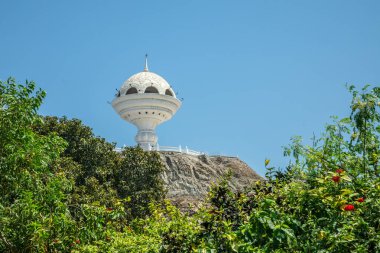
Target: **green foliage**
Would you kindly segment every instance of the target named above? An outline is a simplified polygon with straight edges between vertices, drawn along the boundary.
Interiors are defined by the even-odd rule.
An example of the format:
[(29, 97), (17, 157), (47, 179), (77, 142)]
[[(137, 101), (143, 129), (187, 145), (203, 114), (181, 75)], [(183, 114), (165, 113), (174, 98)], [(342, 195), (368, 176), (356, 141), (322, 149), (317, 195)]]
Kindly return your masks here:
[(157, 203), (163, 200), (165, 193), (163, 182), (160, 174), (163, 172), (164, 166), (158, 153), (154, 152), (144, 152), (141, 148), (127, 148), (122, 151), (122, 158), (119, 163), (116, 170), (113, 171), (112, 177), (112, 181), (120, 198), (127, 199), (126, 208), (126, 214), (129, 219), (146, 216), (150, 213), (149, 204), (153, 202)]
[[(22, 251), (28, 252), (48, 250), (50, 247), (48, 243), (51, 239), (58, 235), (66, 239), (66, 234), (71, 228), (72, 224), (67, 213), (67, 206), (64, 202), (65, 198), (65, 193), (71, 189), (71, 182), (59, 172), (54, 163), (65, 146), (64, 141), (54, 135), (41, 136), (34, 132), (31, 126), (40, 120), (36, 113), (45, 95), (41, 90), (34, 92), (35, 86), (33, 82), (27, 82), (25, 86), (17, 84), (13, 79), (8, 79), (7, 82), (0, 82), (0, 176), (0, 251), (7, 250), (11, 252)], [(62, 223), (66, 223), (65, 227), (58, 226)]]
[(379, 166), (380, 144), (380, 89), (356, 91), (354, 87), (348, 87), (353, 96), (351, 104), (352, 114), (344, 119), (333, 118), (333, 123), (326, 126), (326, 130), (320, 139), (314, 138), (311, 146), (303, 145), (300, 137), (294, 137), (290, 146), (284, 149), (284, 154), (293, 158), (284, 171), (269, 167), (270, 161), (266, 160), (267, 180), (257, 182), (242, 192), (233, 192), (228, 184), (228, 175), (217, 184), (212, 186), (204, 205), (192, 215), (181, 212), (169, 203), (162, 201), (165, 193), (161, 176), (163, 167), (159, 154), (152, 152), (145, 152), (139, 148), (127, 148), (121, 153), (114, 152), (115, 145), (95, 136), (90, 129), (77, 120), (62, 118), (37, 116), (37, 110), (45, 96), (31, 81), (21, 86), (11, 79), (0, 84), (0, 252), (380, 252), (380, 187)]
[(248, 220), (248, 216), (254, 205), (254, 203), (250, 202), (250, 198), (239, 192), (237, 193), (232, 192), (232, 191), (228, 185), (228, 181), (230, 177), (230, 174), (226, 174), (219, 183), (212, 186), (208, 196), (208, 205), (203, 208), (204, 209), (199, 210), (197, 216), (201, 225), (198, 235), (199, 240), (203, 242), (201, 247), (211, 249), (217, 250), (217, 252), (232, 252), (232, 242), (236, 236), (235, 234), (239, 227), (243, 222)]
[(165, 193), (160, 175), (163, 166), (157, 153), (145, 152), (139, 148), (128, 148), (120, 154), (114, 151), (115, 145), (108, 143), (103, 139), (94, 136), (91, 129), (85, 126), (78, 120), (59, 119), (55, 117), (41, 117), (36, 113), (46, 94), (41, 90), (35, 91), (35, 83), (29, 82), (24, 85), (16, 84), (12, 78), (5, 82), (0, 82), (0, 202), (0, 251), (17, 252), (66, 252), (77, 248), (81, 245), (100, 240), (106, 240), (109, 234), (126, 229), (128, 222), (137, 217), (144, 217), (150, 213), (149, 205), (153, 202), (158, 203), (162, 201)]
[[(72, 207), (79, 208), (81, 204), (98, 204), (113, 208), (121, 201), (125, 203), (125, 218), (129, 220), (138, 217), (143, 217), (150, 213), (149, 203), (162, 201), (165, 195), (161, 174), (163, 170), (163, 165), (158, 153), (150, 152), (145, 152), (139, 147), (134, 148), (130, 147), (124, 149), (121, 154), (114, 152), (115, 144), (108, 143), (103, 138), (95, 137), (90, 127), (84, 126), (80, 120), (54, 117), (43, 117), (43, 123), (35, 126), (35, 130), (42, 134), (46, 134), (55, 133), (67, 141), (68, 145), (63, 154), (66, 159), (66, 173), (70, 174), (74, 179), (76, 183), (70, 198)], [(75, 209), (71, 212), (76, 216), (79, 211)]]
[(325, 134), (319, 139), (313, 139), (313, 146), (302, 146), (300, 138), (294, 138), (290, 147), (285, 149), (285, 154), (294, 156), (294, 162), (290, 164), (285, 172), (269, 170), (268, 180), (271, 190), (263, 195), (256, 195), (258, 206), (251, 214), (250, 222), (241, 227), (242, 235), (247, 244), (243, 244), (242, 251), (254, 252), (258, 249), (269, 252), (281, 249), (296, 252), (378, 252), (380, 248), (378, 241), (380, 234), (378, 214), (380, 210), (379, 199), (380, 180), (377, 172), (378, 162), (375, 158), (379, 155), (379, 113), (378, 108), (380, 96), (377, 88), (369, 92), (365, 88), (361, 94), (350, 87), (353, 96), (351, 117), (340, 120), (334, 117), (334, 124), (327, 125)]
[[(378, 173), (378, 168), (380, 117), (379, 110), (380, 94), (377, 88), (367, 92), (367, 86), (360, 94), (351, 87), (350, 89), (353, 94), (351, 117), (339, 120), (335, 117), (332, 124), (327, 125), (324, 135), (318, 139), (314, 138), (312, 146), (304, 146), (300, 137), (293, 138), (290, 146), (285, 149), (284, 153), (294, 158), (284, 171), (277, 171), (273, 168), (268, 167), (267, 181), (256, 183), (242, 193), (233, 193), (225, 180), (211, 189), (208, 204), (194, 216), (202, 226), (195, 233), (197, 249), (206, 252), (351, 252), (380, 252), (380, 179)], [(268, 166), (270, 162), (266, 160), (264, 165)]]
[(64, 164), (63, 168), (67, 174), (71, 176), (75, 181), (75, 186), (70, 197), (72, 207), (81, 204), (90, 204), (94, 202), (98, 202), (103, 205), (111, 207), (117, 200), (117, 194), (112, 184), (111, 180), (112, 174), (120, 158), (118, 154), (114, 152), (115, 144), (107, 143), (103, 138), (95, 137), (90, 127), (83, 125), (81, 121), (76, 119), (70, 120), (66, 118), (48, 117), (44, 117), (40, 123), (34, 125), (34, 130), (42, 135), (48, 135), (53, 133), (64, 139), (68, 144), (62, 155), (64, 159)]
[(196, 240), (196, 233), (199, 229), (199, 225), (194, 217), (189, 216), (185, 214), (181, 214), (177, 208), (167, 202), (162, 205), (150, 205), (151, 215), (145, 219), (136, 219), (127, 227), (124, 232), (114, 232), (110, 233), (105, 240), (94, 241), (92, 245), (83, 245), (74, 252), (129, 252), (133, 253), (144, 252), (195, 252), (197, 247)]

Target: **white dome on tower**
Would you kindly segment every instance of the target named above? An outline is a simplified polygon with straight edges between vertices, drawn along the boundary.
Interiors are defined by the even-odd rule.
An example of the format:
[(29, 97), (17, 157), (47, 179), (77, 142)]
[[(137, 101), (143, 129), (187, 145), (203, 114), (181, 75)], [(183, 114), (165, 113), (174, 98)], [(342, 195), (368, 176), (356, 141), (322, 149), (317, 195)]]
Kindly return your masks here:
[(145, 150), (150, 150), (156, 148), (158, 139), (155, 133), (156, 126), (172, 118), (172, 117), (181, 106), (181, 102), (177, 99), (173, 90), (165, 79), (158, 75), (149, 71), (148, 68), (146, 59), (144, 71), (136, 74), (127, 79), (122, 85), (115, 98), (112, 102), (112, 105), (115, 111), (125, 120), (133, 124), (138, 128), (138, 132), (135, 138), (136, 142)]
[[(136, 74), (127, 79), (122, 85), (120, 89), (120, 95), (126, 95), (128, 91), (134, 91), (134, 87), (138, 93), (146, 93), (145, 91), (150, 89), (153, 91), (155, 87), (158, 94), (175, 96), (174, 92), (166, 80), (160, 76), (152, 72), (147, 71), (143, 71)], [(154, 91), (149, 93), (155, 93)], [(131, 92), (127, 94), (132, 94)]]

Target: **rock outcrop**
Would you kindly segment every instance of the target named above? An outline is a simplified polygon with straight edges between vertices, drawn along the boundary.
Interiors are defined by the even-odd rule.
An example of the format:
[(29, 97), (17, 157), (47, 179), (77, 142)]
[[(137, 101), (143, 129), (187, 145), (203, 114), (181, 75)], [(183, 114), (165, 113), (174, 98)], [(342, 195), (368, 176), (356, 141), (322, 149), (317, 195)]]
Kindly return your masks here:
[(189, 203), (196, 206), (202, 201), (207, 194), (212, 183), (217, 181), (230, 170), (231, 172), (231, 179), (229, 183), (232, 189), (236, 191), (241, 190), (253, 182), (263, 178), (255, 172), (245, 163), (236, 157), (216, 156), (211, 156), (203, 155), (197, 156), (181, 153), (160, 151), (160, 154), (164, 163), (166, 168), (163, 174), (163, 178), (168, 191), (167, 196), (176, 205), (183, 209), (187, 209)]

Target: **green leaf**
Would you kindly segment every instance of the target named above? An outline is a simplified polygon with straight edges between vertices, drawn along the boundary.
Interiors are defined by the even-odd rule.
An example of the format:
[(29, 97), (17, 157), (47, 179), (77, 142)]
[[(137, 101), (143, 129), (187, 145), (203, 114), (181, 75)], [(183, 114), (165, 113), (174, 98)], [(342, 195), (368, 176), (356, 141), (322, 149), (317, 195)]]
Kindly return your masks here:
[(343, 124), (347, 124), (351, 123), (351, 119), (348, 117), (341, 119), (339, 122)]

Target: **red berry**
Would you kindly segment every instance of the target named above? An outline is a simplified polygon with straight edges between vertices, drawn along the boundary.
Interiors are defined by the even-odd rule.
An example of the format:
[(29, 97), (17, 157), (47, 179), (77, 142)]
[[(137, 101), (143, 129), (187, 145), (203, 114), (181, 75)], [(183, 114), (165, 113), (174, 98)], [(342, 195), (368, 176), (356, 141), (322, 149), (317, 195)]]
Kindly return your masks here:
[(332, 180), (337, 183), (340, 181), (340, 177), (338, 176), (334, 176), (333, 175)]
[(344, 208), (345, 211), (354, 211), (355, 208), (354, 205), (348, 204), (350, 205), (346, 205)]
[(339, 174), (344, 172), (344, 170), (342, 169), (337, 169), (336, 172), (337, 173)]
[(80, 240), (78, 239), (76, 240), (75, 241), (76, 244), (80, 244)]
[(362, 197), (361, 197), (357, 199), (357, 202), (364, 202), (364, 198)]

